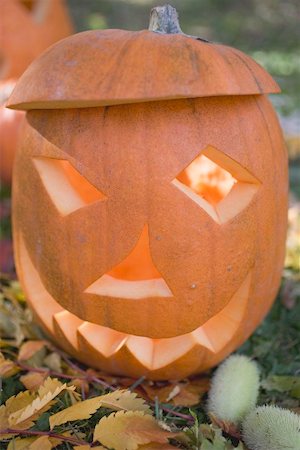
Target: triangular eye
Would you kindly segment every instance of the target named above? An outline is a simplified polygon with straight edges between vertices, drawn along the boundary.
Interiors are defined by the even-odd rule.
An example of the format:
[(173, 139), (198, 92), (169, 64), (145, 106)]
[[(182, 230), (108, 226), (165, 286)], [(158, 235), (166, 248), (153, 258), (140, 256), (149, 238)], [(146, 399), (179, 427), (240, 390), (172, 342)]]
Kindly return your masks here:
[(67, 160), (62, 160), (44, 157), (35, 157), (33, 160), (35, 166), (49, 195), (59, 212), (63, 215), (69, 214), (76, 210), (96, 201), (105, 200), (106, 196), (81, 175)]
[(240, 212), (249, 204), (259, 187), (259, 181), (246, 169), (223, 153), (213, 147), (209, 146), (188, 165), (171, 183), (183, 192), (202, 208), (218, 223), (223, 223), (231, 219)]

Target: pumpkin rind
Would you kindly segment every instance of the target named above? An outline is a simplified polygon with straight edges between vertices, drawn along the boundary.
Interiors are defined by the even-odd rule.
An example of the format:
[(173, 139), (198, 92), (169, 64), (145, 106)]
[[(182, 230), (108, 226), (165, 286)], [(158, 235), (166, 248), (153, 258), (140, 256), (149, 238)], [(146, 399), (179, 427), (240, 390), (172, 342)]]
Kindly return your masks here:
[[(253, 283), (258, 286), (267, 284), (272, 293), (270, 280), (275, 269), (274, 285), (278, 286), (284, 251), (287, 199), (286, 176), (286, 155), (283, 151), (283, 140), (271, 107), (265, 97), (245, 96), (171, 101), (74, 110), (48, 111), (32, 111), (27, 114), (27, 132), (18, 157), (17, 180), (14, 187), (15, 197), (15, 235), (22, 233), (33, 264), (38, 270), (47, 291), (61, 306), (82, 319), (129, 334), (159, 338), (178, 336), (192, 331), (204, 323), (226, 306), (250, 270), (254, 269)], [(245, 202), (242, 210), (224, 224), (216, 223), (204, 210), (173, 185), (172, 181), (208, 144), (239, 164), (244, 175), (244, 167), (258, 182), (258, 190), (250, 202), (242, 194), (240, 201)], [(172, 293), (172, 297), (113, 298), (90, 289), (94, 283), (124, 260), (136, 246), (145, 224), (149, 225), (150, 251), (154, 265)], [(35, 163), (37, 158), (66, 160), (104, 196), (65, 215), (59, 211), (49, 192), (49, 187), (58, 185), (56, 175), (49, 175), (53, 182), (47, 185)], [(265, 118), (273, 124), (272, 133), (278, 137), (274, 145)], [(57, 194), (60, 198), (67, 193), (60, 189)], [(278, 235), (276, 242), (265, 237)], [(88, 269), (82, 271), (82, 260)], [(274, 233), (279, 225), (282, 231)]]
[[(269, 74), (251, 58), (240, 51), (223, 45), (203, 42), (191, 37), (179, 34), (175, 35), (164, 35), (148, 30), (135, 32), (120, 30), (105, 30), (101, 31), (88, 31), (74, 35), (54, 45), (31, 65), (21, 78), (7, 105), (11, 108), (28, 110), (34, 109), (72, 108), (132, 103), (168, 99), (272, 93), (280, 92), (279, 87)], [(51, 71), (44, 69), (51, 67)]]

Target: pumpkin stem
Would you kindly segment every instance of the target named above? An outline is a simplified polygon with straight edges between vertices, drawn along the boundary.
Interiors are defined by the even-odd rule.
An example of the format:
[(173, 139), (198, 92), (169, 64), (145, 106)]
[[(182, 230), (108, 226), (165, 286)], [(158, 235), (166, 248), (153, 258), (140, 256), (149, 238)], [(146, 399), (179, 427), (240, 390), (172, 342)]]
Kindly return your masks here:
[(179, 22), (178, 14), (175, 8), (167, 4), (168, 5), (154, 7), (151, 11), (150, 15), (149, 30), (157, 33), (166, 34), (179, 34), (199, 40), (199, 41), (208, 42), (207, 40), (194, 36), (188, 35), (182, 32)]
[(181, 30), (178, 18), (178, 14), (175, 8), (167, 4), (168, 5), (154, 7), (151, 11), (150, 16), (149, 30), (160, 33), (169, 34), (183, 34), (182, 30)]

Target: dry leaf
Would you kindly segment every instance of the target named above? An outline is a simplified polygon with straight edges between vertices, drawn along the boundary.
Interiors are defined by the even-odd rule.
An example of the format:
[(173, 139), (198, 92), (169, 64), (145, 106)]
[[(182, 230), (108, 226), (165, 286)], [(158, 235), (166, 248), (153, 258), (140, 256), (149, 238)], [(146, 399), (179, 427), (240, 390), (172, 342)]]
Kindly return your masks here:
[(72, 390), (76, 388), (72, 387), (68, 387), (66, 384), (62, 384), (59, 380), (48, 377), (43, 384), (39, 389), (37, 394), (30, 403), (25, 406), (15, 410), (8, 416), (8, 420), (9, 426), (13, 428), (24, 429), (28, 428), (33, 426), (34, 422), (42, 413), (46, 411), (51, 407), (54, 402), (55, 397), (63, 391), (67, 389)]
[(152, 442), (152, 443), (144, 445), (139, 446), (138, 449), (139, 450), (174, 450), (175, 448), (179, 449), (177, 448), (179, 447), (175, 447), (169, 444), (163, 444)]
[(85, 396), (87, 396), (89, 392), (90, 387), (88, 381), (84, 379), (78, 378), (72, 380), (72, 384), (75, 386), (78, 391), (82, 393), (83, 392)]
[[(89, 445), (81, 445), (79, 446), (72, 447), (75, 449), (73, 450), (91, 450), (91, 446)], [(102, 446), (94, 446), (93, 445), (92, 450), (108, 450), (106, 449)]]
[(14, 375), (19, 372), (20, 369), (18, 367), (14, 362), (8, 359), (5, 359), (4, 355), (1, 352), (0, 355), (0, 377), (4, 378), (8, 378)]
[(42, 436), (37, 439), (30, 445), (29, 450), (50, 450), (55, 446), (57, 446), (57, 443), (53, 445), (50, 440), (48, 436)]
[(19, 409), (24, 408), (32, 402), (35, 397), (28, 391), (20, 392), (18, 395), (10, 397), (5, 404), (0, 406), (0, 430), (4, 430), (9, 428), (9, 421), (8, 419), (10, 415)]
[(154, 442), (164, 444), (168, 444), (168, 438), (172, 438), (176, 435), (162, 429), (154, 418), (154, 417), (141, 411), (118, 411), (102, 418), (96, 426), (94, 433), (94, 441), (98, 441), (109, 448), (113, 448), (115, 450), (137, 450), (140, 445), (147, 444)]
[(60, 372), (62, 371), (61, 362), (61, 357), (58, 353), (52, 352), (44, 359), (43, 364), (44, 365), (48, 367), (50, 369), (56, 372)]
[(42, 385), (45, 380), (47, 376), (47, 372), (43, 373), (29, 372), (28, 373), (20, 377), (20, 380), (26, 388), (27, 389), (31, 391), (37, 391), (41, 385)]
[(33, 357), (36, 353), (45, 347), (45, 341), (26, 341), (20, 348), (18, 356), (18, 360), (22, 361), (26, 361)]
[(29, 449), (31, 444), (36, 440), (36, 437), (28, 437), (26, 438), (15, 438), (10, 441), (8, 446), (7, 449), (8, 450), (27, 450)]
[[(54, 448), (58, 446), (61, 442), (61, 440), (56, 438), (50, 438), (47, 436), (38, 437), (34, 436), (34, 437), (19, 438), (15, 438), (10, 441), (7, 450), (46, 450)], [(51, 447), (48, 446), (50, 442)], [(63, 433), (64, 436), (67, 433)]]
[(115, 410), (126, 410), (143, 411), (146, 413), (151, 413), (150, 407), (145, 403), (144, 399), (138, 398), (136, 394), (127, 390), (116, 390), (116, 391), (80, 402), (53, 415), (49, 419), (51, 430), (54, 426), (63, 424), (69, 421), (88, 419), (101, 407), (103, 407)]
[(149, 399), (155, 401), (156, 397), (160, 403), (170, 403), (176, 406), (191, 406), (199, 403), (202, 396), (208, 391), (209, 387), (209, 377), (201, 377), (185, 382), (181, 382), (173, 383), (161, 386), (160, 385), (147, 382), (141, 385), (142, 388), (146, 393)]

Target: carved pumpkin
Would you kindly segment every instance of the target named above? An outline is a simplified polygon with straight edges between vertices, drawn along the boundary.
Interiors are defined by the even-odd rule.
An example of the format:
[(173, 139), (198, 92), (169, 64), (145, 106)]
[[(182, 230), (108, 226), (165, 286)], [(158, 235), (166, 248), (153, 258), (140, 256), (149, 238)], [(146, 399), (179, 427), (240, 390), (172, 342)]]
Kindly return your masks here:
[(6, 92), (12, 82), (11, 78), (17, 78), (22, 74), (32, 60), (53, 43), (71, 34), (72, 28), (63, 0), (0, 0), (0, 81), (0, 126), (0, 180), (6, 184), (11, 184), (13, 162), (19, 137), (22, 114), (18, 112), (9, 111), (5, 109)]
[(166, 16), (174, 21), (174, 10), (169, 7), (153, 9), (152, 30), (136, 32), (118, 30), (90, 31), (75, 35), (55, 45), (34, 62), (22, 77), (10, 99), (10, 107), (27, 110), (25, 139), (17, 157), (14, 185), (14, 237), (18, 274), (37, 318), (52, 337), (66, 350), (88, 364), (113, 373), (135, 376), (146, 375), (151, 379), (178, 378), (212, 367), (244, 341), (260, 322), (270, 307), (279, 285), (284, 253), (287, 201), (287, 158), (278, 121), (266, 94), (279, 91), (278, 86), (266, 72), (250, 58), (237, 50), (184, 35), (173, 21), (165, 27), (174, 33), (168, 35), (162, 25)]

